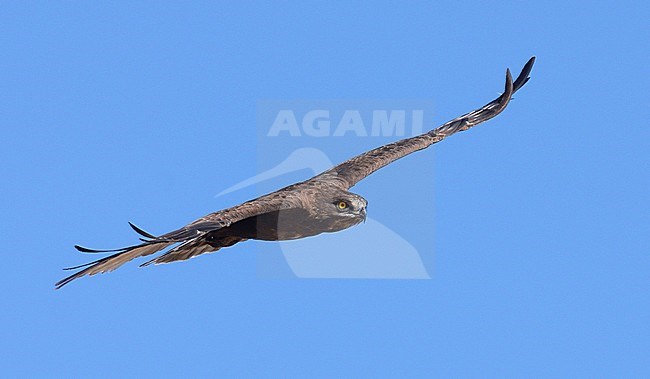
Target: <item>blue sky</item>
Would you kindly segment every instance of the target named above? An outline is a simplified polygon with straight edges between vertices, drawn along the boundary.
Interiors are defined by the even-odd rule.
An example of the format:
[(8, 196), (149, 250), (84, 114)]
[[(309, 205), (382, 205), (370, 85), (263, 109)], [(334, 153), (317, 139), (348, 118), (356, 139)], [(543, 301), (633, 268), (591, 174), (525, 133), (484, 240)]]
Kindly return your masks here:
[[(375, 376), (648, 376), (650, 341), (649, 147), (648, 6), (641, 2), (570, 2), (445, 4), (336, 3), (226, 4), (19, 2), (4, 3), (0, 18), (0, 158), (3, 252), (0, 350), (3, 374), (30, 376)], [(216, 197), (217, 193), (281, 162), (261, 154), (257, 105), (264, 99), (431, 100), (435, 113), (424, 123), (431, 127), (486, 103), (502, 91), (505, 67), (517, 72), (531, 55), (539, 57), (530, 80), (502, 116), (384, 169), (352, 189), (370, 201), (369, 214), (415, 245), (431, 280), (403, 280), (262, 278), (259, 273), (278, 245), (251, 241), (188, 262), (138, 269), (135, 261), (113, 273), (80, 280), (56, 292), (52, 285), (64, 275), (60, 268), (88, 261), (71, 246), (118, 247), (136, 240), (126, 221), (132, 221), (155, 234), (169, 231), (203, 215), (254, 197), (269, 183)], [(335, 162), (385, 142), (382, 138), (325, 139), (318, 145)], [(278, 186), (308, 177), (307, 171), (276, 178)]]

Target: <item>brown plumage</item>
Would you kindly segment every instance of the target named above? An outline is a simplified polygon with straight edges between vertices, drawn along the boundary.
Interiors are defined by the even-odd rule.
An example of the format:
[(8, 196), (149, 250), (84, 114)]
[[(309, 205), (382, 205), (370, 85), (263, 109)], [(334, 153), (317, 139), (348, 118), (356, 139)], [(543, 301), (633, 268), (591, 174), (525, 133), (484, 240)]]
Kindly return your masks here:
[(506, 108), (513, 94), (527, 82), (535, 60), (534, 56), (526, 64), (517, 78), (513, 83), (510, 71), (506, 71), (505, 92), (496, 99), (482, 107), (450, 121), (424, 134), (382, 146), (348, 160), (310, 179), (287, 187), (236, 206), (209, 214), (177, 230), (156, 237), (131, 224), (132, 228), (143, 237), (141, 244), (114, 250), (96, 250), (75, 246), (79, 251), (92, 253), (113, 252), (110, 256), (71, 269), (84, 268), (76, 273), (56, 283), (57, 289), (80, 277), (112, 271), (134, 258), (151, 255), (173, 245), (177, 245), (163, 254), (140, 265), (158, 264), (187, 259), (250, 239), (274, 241), (296, 239), (315, 235), (326, 232), (335, 232), (351, 227), (365, 220), (367, 201), (360, 196), (347, 191), (355, 184), (379, 169), (409, 154), (426, 148), (457, 132), (464, 131), (496, 116)]

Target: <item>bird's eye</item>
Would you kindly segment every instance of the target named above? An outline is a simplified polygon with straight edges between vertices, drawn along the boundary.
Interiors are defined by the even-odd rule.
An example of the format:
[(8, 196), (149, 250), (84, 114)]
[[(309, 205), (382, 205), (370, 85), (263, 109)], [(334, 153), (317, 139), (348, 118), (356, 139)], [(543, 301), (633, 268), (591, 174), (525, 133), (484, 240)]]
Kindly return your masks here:
[(340, 201), (337, 203), (337, 207), (342, 210), (346, 209), (348, 208), (348, 204), (344, 201)]

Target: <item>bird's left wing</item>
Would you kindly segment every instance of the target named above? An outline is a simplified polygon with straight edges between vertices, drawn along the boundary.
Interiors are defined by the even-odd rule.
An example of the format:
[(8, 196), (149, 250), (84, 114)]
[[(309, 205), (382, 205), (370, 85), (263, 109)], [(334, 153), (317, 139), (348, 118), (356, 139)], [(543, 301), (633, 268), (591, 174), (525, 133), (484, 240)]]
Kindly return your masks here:
[(326, 180), (338, 182), (341, 187), (348, 188), (353, 186), (359, 181), (381, 168), (409, 154), (426, 148), (457, 132), (463, 131), (488, 120), (502, 112), (508, 104), (513, 94), (527, 82), (536, 57), (532, 57), (525, 65), (516, 80), (513, 83), (510, 71), (506, 71), (506, 81), (504, 93), (484, 106), (452, 120), (424, 134), (382, 146), (350, 159), (313, 178), (315, 180)]
[(177, 230), (158, 236), (150, 234), (130, 223), (133, 229), (143, 237), (141, 244), (113, 250), (98, 250), (75, 246), (77, 250), (87, 253), (114, 253), (111, 255), (83, 265), (68, 268), (65, 270), (83, 269), (55, 283), (56, 290), (80, 277), (113, 271), (125, 263), (139, 257), (151, 255), (173, 245), (179, 244), (164, 254), (144, 264), (166, 263), (178, 260), (184, 260), (208, 252), (219, 250), (205, 239), (208, 233), (229, 227), (236, 222), (265, 213), (297, 207), (301, 205), (300, 199), (294, 185), (239, 205), (209, 214)]

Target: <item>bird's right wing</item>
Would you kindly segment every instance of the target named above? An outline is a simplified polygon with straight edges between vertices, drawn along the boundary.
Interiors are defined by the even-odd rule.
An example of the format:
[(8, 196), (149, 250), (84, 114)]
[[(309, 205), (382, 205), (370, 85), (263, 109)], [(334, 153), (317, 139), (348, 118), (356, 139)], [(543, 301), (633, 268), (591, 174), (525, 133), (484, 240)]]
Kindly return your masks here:
[(532, 57), (525, 65), (516, 80), (513, 83), (510, 71), (506, 71), (506, 81), (504, 93), (484, 106), (454, 119), (424, 134), (402, 140), (376, 148), (346, 161), (315, 177), (314, 180), (326, 180), (339, 182), (341, 186), (347, 189), (353, 186), (358, 182), (379, 169), (409, 154), (426, 148), (457, 132), (466, 130), (496, 116), (506, 108), (513, 94), (527, 82), (536, 57)]

